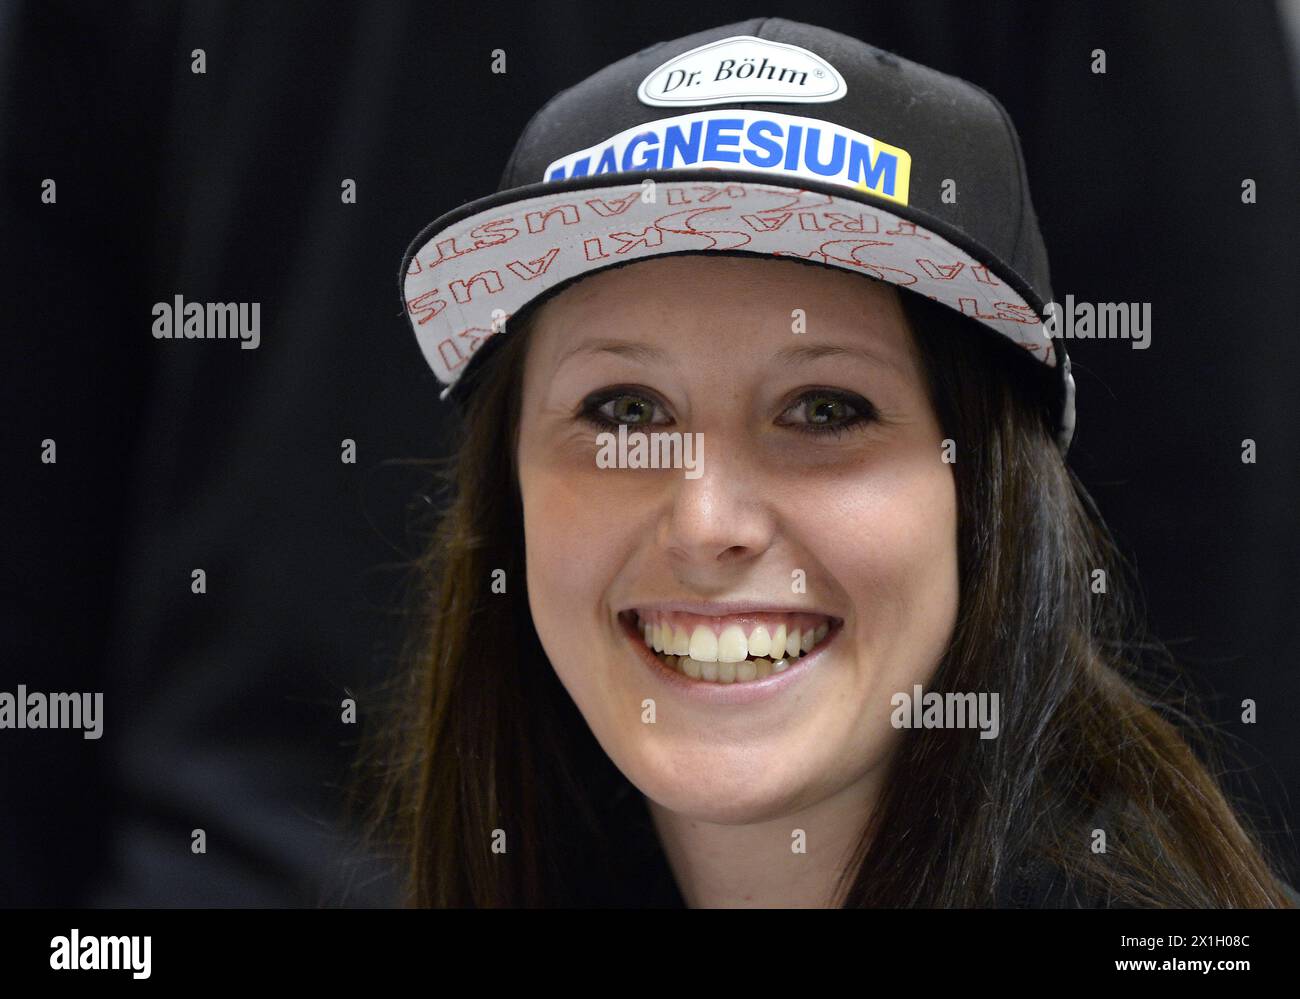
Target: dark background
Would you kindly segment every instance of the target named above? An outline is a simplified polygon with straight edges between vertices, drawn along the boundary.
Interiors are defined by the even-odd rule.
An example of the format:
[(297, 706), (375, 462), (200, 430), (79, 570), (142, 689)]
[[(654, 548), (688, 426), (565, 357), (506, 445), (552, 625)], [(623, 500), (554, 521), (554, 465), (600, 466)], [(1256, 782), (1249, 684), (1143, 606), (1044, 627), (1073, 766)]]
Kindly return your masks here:
[[(1207, 709), (1241, 755), (1227, 781), (1284, 851), (1296, 884), (1297, 662), (1300, 613), (1300, 388), (1293, 358), (1300, 327), (1300, 132), (1284, 22), (1271, 4), (944, 2), (682, 3), (538, 4), (501, 10), (470, 3), (13, 3), (0, 7), (0, 149), (5, 452), (0, 573), (0, 690), (105, 691), (104, 738), (89, 742), (74, 732), (0, 731), (0, 905), (381, 905), (391, 901), (391, 881), (352, 849), (338, 795), (358, 735), (340, 720), (340, 699), (367, 690), (392, 670), (399, 561), (413, 554), (404, 525), (423, 480), (404, 460), (445, 455), (451, 426), (401, 311), (396, 279), (403, 249), (425, 222), (495, 188), (517, 135), (545, 98), (614, 60), (660, 40), (762, 14), (816, 22), (981, 84), (1004, 103), (1020, 131), (1058, 298), (1152, 302), (1152, 347), (1136, 352), (1124, 341), (1071, 343), (1081, 407), (1072, 460), (1137, 566), (1154, 625), (1208, 696)], [(178, 293), (188, 301), (261, 301), (262, 346), (153, 340), (151, 306)], [(191, 855), (189, 832), (207, 829), (208, 854)], [(57, 440), (58, 464), (40, 464), (40, 440)], [(1257, 700), (1259, 724), (1241, 725), (1239, 703)], [(341, 439), (357, 440), (358, 464), (339, 462)], [(192, 568), (208, 571), (207, 595), (190, 593)], [(40, 182), (56, 179), (58, 204), (40, 204)], [(340, 203), (342, 179), (357, 180), (358, 204)], [(207, 75), (190, 73), (192, 49), (206, 50)], [(1245, 177), (1257, 180), (1258, 204), (1240, 203)], [(1258, 464), (1240, 462), (1245, 437), (1258, 442)], [(1107, 74), (1090, 72), (1092, 49), (1106, 50)], [(506, 75), (488, 70), (496, 48), (507, 51)]]

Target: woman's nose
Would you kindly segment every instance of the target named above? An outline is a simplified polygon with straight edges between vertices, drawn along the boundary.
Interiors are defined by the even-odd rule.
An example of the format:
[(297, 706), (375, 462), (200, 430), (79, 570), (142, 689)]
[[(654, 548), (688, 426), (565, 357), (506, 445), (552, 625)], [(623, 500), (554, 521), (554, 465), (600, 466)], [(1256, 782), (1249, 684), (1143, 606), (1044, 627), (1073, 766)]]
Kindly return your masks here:
[(706, 445), (697, 476), (674, 479), (671, 498), (659, 524), (659, 545), (673, 557), (685, 563), (703, 566), (740, 563), (755, 558), (769, 548), (773, 539), (775, 520), (768, 501), (772, 482), (771, 472), (744, 449), (714, 435), (702, 434)]

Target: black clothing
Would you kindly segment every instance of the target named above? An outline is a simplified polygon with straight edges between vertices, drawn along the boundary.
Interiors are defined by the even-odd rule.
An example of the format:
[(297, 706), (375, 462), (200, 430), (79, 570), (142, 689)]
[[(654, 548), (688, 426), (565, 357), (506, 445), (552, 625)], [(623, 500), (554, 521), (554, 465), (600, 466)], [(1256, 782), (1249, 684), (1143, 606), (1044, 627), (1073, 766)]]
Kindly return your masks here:
[[(685, 908), (685, 903), (657, 837), (641, 796), (632, 790), (630, 783), (622, 793), (615, 793), (616, 807), (634, 813), (635, 835), (628, 844), (630, 859), (627, 890), (620, 904), (651, 908)], [(1014, 865), (1012, 873), (997, 893), (996, 909), (1135, 908), (1130, 904), (1114, 899), (1098, 888), (1079, 885), (1070, 879), (1055, 865), (1041, 859), (1032, 859)], [(1107, 810), (1102, 808), (1088, 821), (1089, 828), (1101, 827)], [(1284, 889), (1295, 905), (1300, 908), (1300, 893), (1284, 883)]]

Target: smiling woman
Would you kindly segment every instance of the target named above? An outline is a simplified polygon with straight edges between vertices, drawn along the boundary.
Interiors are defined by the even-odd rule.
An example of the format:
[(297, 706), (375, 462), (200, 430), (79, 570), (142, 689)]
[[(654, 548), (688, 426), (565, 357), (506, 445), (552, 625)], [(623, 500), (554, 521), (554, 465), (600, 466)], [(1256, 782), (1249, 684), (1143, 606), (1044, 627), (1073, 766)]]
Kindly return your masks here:
[[(420, 342), (464, 412), (464, 438), (447, 475), (448, 499), (418, 565), (408, 660), (376, 753), (384, 778), (373, 809), (375, 839), (396, 849), (413, 905), (968, 906), (1289, 906), (1294, 900), (1213, 778), (1215, 752), (1189, 708), (1159, 702), (1146, 638), (1125, 597), (1125, 570), (1089, 497), (1063, 459), (1073, 425), (1073, 388), (1063, 350), (1039, 340), (1025, 309), (1043, 305), (1046, 267), (1024, 191), (985, 235), (993, 250), (964, 235), (957, 258), (937, 264), (944, 220), (858, 192), (859, 219), (809, 210), (799, 225), (824, 233), (815, 255), (710, 244), (682, 253), (663, 241), (686, 223), (670, 212), (641, 241), (658, 251), (611, 263), (597, 252), (605, 239), (630, 235), (572, 210), (587, 264), (520, 297), (505, 326), (474, 319), (472, 286), (508, 291), (507, 279), (445, 233), (502, 205), (455, 213), (417, 238), (402, 268), (411, 323), (443, 322)], [(630, 60), (629, 82), (664, 60), (705, 59), (713, 38), (734, 58), (776, 35), (839, 57), (851, 94), (878, 92), (872, 108), (959, 81), (920, 82), (868, 48), (860, 66), (844, 55), (862, 43), (803, 25), (766, 19), (693, 37)], [(690, 434), (705, 443), (697, 473), (599, 460), (607, 435)], [(975, 124), (1005, 121), (987, 99), (958, 88), (943, 113), (970, 98)], [(624, 175), (603, 190), (584, 179), (564, 190), (589, 206), (629, 183)], [(1012, 144), (999, 143), (995, 164), (1008, 178), (1024, 171)], [(776, 180), (751, 178), (728, 197), (777, 194)], [(668, 200), (671, 205), (715, 178), (696, 174)], [(865, 235), (848, 251), (820, 225)], [(819, 194), (814, 180), (787, 181), (794, 197)], [(547, 222), (530, 214), (513, 233), (542, 233)], [(909, 101), (907, 123), (924, 119), (926, 102)], [(543, 148), (521, 158), (541, 165), (559, 151)], [(753, 219), (764, 232), (793, 213)], [(942, 275), (932, 297), (916, 274)], [(940, 285), (973, 272), (965, 291)]]
[[(559, 292), (518, 322), (485, 362), (467, 412), (467, 440), (450, 477), (457, 494), (421, 568), (436, 615), (421, 620), (387, 805), (399, 819), (416, 905), (660, 904), (721, 905), (1030, 905), (1023, 893), (1055, 891), (1086, 905), (1285, 905), (1280, 888), (1205, 768), (1130, 679), (1122, 651), (1133, 638), (1110, 545), (1047, 432), (1044, 378), (1016, 348), (968, 332), (959, 316), (886, 285), (803, 263), (752, 257), (671, 257), (602, 272)], [(620, 424), (704, 434), (709, 455), (698, 481), (669, 469), (600, 469), (595, 460), (601, 429)], [(961, 728), (905, 729), (891, 723), (891, 697), (916, 685), (947, 691), (996, 691), (1005, 710), (995, 740)], [(611, 332), (656, 352), (568, 349)], [(1087, 585), (1098, 567), (1112, 579), (1102, 600)], [(804, 333), (790, 332), (790, 302), (808, 317)], [(511, 581), (503, 594), (486, 585), (497, 568)], [(956, 462), (943, 461), (944, 441), (957, 443)], [(1099, 828), (1109, 849), (1092, 850)]]

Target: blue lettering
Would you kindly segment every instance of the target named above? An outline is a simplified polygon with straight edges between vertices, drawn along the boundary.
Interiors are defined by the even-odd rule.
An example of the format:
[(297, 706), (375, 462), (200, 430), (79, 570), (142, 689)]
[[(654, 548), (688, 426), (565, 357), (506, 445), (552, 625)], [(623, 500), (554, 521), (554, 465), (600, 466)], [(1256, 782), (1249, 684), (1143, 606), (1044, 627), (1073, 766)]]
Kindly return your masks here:
[(870, 149), (863, 143), (855, 141), (850, 144), (848, 170), (848, 180), (855, 184), (864, 178), (867, 187), (872, 190), (877, 190), (891, 196), (895, 193), (897, 159), (894, 155), (883, 152), (879, 153), (874, 163), (871, 162)]
[(794, 125), (790, 128), (787, 144), (786, 156), (783, 167), (788, 170), (796, 170), (798, 165), (798, 155), (803, 131), (802, 126)]
[(739, 162), (740, 154), (734, 151), (723, 152), (720, 147), (724, 145), (732, 146), (738, 143), (739, 135), (722, 136), (718, 134), (724, 129), (738, 132), (745, 123), (740, 119), (709, 119), (703, 158), (706, 162), (718, 161), (729, 162)]
[[(589, 157), (584, 157), (572, 163), (572, 169), (568, 176), (572, 177), (587, 176), (589, 165)], [(566, 177), (565, 168), (562, 164), (551, 172), (549, 179), (551, 181), (562, 180)]]
[[(657, 135), (653, 132), (644, 132), (636, 135), (629, 142), (624, 151), (622, 161), (622, 167), (624, 171), (633, 170), (656, 169), (658, 162), (658, 146), (653, 144), (657, 139)], [(634, 162), (632, 157), (637, 145), (642, 143), (651, 144), (642, 158)]]
[(609, 172), (618, 172), (618, 166), (615, 154), (613, 146), (606, 148), (601, 155), (595, 171), (597, 175)]
[(845, 152), (845, 140), (842, 134), (834, 134), (831, 160), (829, 164), (819, 163), (818, 154), (820, 145), (821, 129), (812, 128), (808, 132), (808, 140), (805, 146), (805, 162), (809, 169), (818, 174), (825, 176), (834, 176), (839, 174), (843, 168)]
[(765, 137), (763, 132), (770, 132), (779, 137), (782, 129), (776, 122), (765, 120), (751, 122), (747, 133), (747, 137), (751, 145), (765, 151), (768, 155), (760, 155), (751, 149), (745, 151), (744, 157), (747, 162), (758, 168), (774, 168), (781, 159), (781, 148), (779, 143)]
[(702, 132), (702, 122), (696, 121), (690, 124), (690, 138), (688, 144), (679, 125), (671, 125), (666, 129), (663, 146), (661, 166), (666, 169), (674, 166), (674, 159), (677, 154), (681, 154), (681, 164), (685, 166), (698, 162)]

